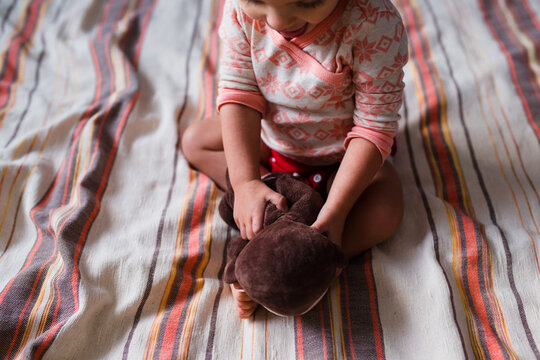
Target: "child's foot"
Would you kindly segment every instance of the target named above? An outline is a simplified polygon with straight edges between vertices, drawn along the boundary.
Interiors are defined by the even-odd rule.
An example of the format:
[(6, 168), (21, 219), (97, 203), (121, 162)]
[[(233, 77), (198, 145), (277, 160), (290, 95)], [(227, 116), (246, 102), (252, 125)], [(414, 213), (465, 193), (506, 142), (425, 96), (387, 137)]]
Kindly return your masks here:
[(249, 297), (240, 285), (236, 282), (237, 283), (230, 284), (232, 294), (237, 306), (238, 312), (238, 316), (242, 319), (249, 318), (254, 312), (258, 304)]

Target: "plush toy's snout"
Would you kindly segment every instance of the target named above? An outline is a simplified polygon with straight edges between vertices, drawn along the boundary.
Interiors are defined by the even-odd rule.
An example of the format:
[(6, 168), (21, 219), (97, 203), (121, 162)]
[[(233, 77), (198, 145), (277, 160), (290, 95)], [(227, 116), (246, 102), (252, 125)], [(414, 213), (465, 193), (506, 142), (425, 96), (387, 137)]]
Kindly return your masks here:
[[(325, 236), (310, 227), (315, 220), (323, 204), (321, 196), (309, 186), (286, 173), (271, 173), (262, 179), (271, 188), (285, 196), (288, 203), (289, 211), (285, 213), (279, 210), (272, 204), (268, 203), (265, 210), (263, 228), (250, 242), (235, 236), (227, 245), (228, 262), (225, 269), (224, 281), (228, 283), (238, 282), (252, 299), (270, 311), (282, 316), (299, 315), (308, 311), (323, 297), (339, 270), (345, 266), (347, 261), (342, 251)], [(229, 225), (236, 228), (232, 213), (234, 194), (230, 184), (220, 204), (219, 210), (222, 217)]]

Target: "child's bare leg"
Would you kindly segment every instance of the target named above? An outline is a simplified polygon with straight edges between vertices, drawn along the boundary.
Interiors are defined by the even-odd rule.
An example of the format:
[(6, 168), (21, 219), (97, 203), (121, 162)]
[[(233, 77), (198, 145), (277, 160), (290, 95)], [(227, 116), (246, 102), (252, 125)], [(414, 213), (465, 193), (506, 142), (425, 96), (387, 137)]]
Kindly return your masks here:
[(185, 131), (182, 136), (181, 146), (184, 156), (193, 167), (204, 173), (215, 181), (220, 188), (225, 189), (226, 185), (225, 175), (226, 171), (226, 161), (222, 143), (221, 124), (218, 116), (214, 116), (203, 120), (192, 123)]
[[(202, 172), (214, 180), (221, 189), (226, 189), (226, 182), (225, 178), (226, 166), (226, 161), (222, 141), (221, 123), (218, 115), (192, 123), (185, 131), (182, 136), (181, 146), (184, 156), (193, 167)], [(261, 175), (268, 172), (269, 164), (270, 151), (266, 145), (261, 141)]]
[(376, 174), (372, 182), (364, 191), (353, 207), (347, 218), (343, 234), (342, 249), (349, 258), (356, 256), (368, 249), (386, 240), (390, 237), (397, 231), (403, 215), (403, 197), (401, 183), (395, 170), (391, 164), (386, 162)]
[[(182, 140), (181, 145), (184, 156), (193, 167), (207, 175), (214, 180), (221, 189), (226, 189), (226, 182), (225, 178), (226, 166), (226, 161), (222, 141), (221, 125), (219, 117), (215, 116), (193, 123), (187, 128), (182, 136)], [(230, 286), (233, 297), (236, 302), (239, 318), (247, 318), (251, 316), (255, 310), (258, 304), (250, 298), (243, 290), (237, 282)], [(261, 140), (261, 175), (268, 172), (269, 164), (270, 151)]]

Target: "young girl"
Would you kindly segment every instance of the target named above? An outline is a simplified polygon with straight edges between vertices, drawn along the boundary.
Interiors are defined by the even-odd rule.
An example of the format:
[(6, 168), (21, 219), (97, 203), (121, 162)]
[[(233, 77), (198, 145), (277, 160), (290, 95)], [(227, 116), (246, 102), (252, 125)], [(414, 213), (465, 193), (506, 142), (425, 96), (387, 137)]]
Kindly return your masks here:
[[(224, 49), (221, 61), (217, 116), (193, 124), (183, 133), (182, 144), (184, 155), (191, 164), (211, 177), (222, 188), (226, 188), (225, 175), (227, 167), (235, 193), (234, 216), (243, 238), (251, 239), (261, 228), (265, 203), (270, 201), (285, 212), (287, 204), (283, 197), (266, 186), (260, 179), (268, 171), (287, 171), (309, 183), (328, 197), (312, 227), (325, 234), (343, 249), (347, 256), (353, 257), (392, 236), (398, 228), (403, 212), (401, 184), (393, 167), (386, 159), (392, 148), (402, 99), (403, 81), (403, 67), (408, 59), (407, 39), (400, 16), (389, 0), (226, 0), (220, 33)], [(241, 318), (250, 317), (257, 306), (236, 283), (231, 287)]]

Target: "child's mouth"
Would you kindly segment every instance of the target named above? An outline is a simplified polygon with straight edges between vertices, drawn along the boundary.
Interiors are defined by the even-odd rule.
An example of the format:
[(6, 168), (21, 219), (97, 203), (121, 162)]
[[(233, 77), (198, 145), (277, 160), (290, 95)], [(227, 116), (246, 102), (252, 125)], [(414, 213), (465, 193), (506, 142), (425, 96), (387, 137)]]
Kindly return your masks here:
[(288, 39), (290, 39), (301, 36), (302, 35), (305, 33), (308, 27), (308, 23), (305, 24), (305, 25), (298, 29), (293, 31), (279, 31), (280, 34), (284, 37)]

